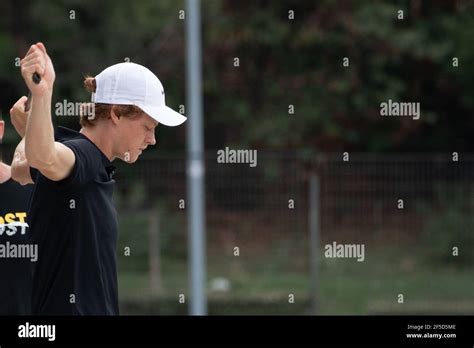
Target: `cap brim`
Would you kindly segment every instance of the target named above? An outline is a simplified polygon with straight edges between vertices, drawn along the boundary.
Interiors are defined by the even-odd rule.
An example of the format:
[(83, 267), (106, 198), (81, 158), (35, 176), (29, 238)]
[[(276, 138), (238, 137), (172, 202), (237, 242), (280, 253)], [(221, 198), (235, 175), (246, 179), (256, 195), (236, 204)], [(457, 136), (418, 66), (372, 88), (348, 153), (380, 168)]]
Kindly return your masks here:
[(186, 117), (170, 108), (168, 106), (158, 107), (146, 107), (140, 106), (140, 108), (152, 118), (157, 121), (161, 124), (172, 127), (177, 126), (183, 123), (188, 119)]

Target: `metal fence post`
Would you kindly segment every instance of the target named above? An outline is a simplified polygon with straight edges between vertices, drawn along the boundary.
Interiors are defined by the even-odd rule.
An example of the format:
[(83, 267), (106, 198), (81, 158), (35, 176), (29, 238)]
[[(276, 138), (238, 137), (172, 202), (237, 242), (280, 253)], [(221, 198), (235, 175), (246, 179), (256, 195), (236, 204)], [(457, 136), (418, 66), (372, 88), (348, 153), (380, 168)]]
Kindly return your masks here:
[(201, 52), (201, 29), (200, 0), (186, 0), (186, 19), (187, 85), (187, 106), (189, 119), (187, 123), (187, 134), (188, 138), (187, 147), (188, 158), (187, 179), (187, 187), (188, 207), (188, 244), (189, 256), (188, 260), (190, 276), (190, 292), (189, 315), (207, 315), (206, 267), (205, 195), (204, 152), (202, 109), (202, 75)]

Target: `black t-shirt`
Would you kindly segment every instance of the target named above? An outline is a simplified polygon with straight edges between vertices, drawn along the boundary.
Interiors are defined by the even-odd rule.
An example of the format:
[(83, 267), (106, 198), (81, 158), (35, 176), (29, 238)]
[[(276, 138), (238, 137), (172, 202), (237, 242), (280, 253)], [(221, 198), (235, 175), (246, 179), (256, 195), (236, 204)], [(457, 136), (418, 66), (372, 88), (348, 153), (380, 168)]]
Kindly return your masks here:
[(22, 186), (11, 179), (0, 185), (0, 315), (22, 315), (31, 314), (31, 301), (32, 263), (36, 262), (38, 248), (28, 243), (29, 231), (27, 220), (28, 205), (32, 190), (32, 185)]
[(33, 314), (50, 315), (119, 315), (116, 264), (117, 218), (112, 196), (115, 184), (112, 176), (114, 168), (108, 159), (93, 142), (80, 133), (59, 126), (56, 137), (74, 152), (76, 159), (73, 170), (67, 178), (59, 182), (51, 181), (36, 170), (32, 169), (31, 173), (35, 183), (28, 222), (31, 227), (32, 241), (38, 244), (38, 260), (34, 266), (32, 306)]

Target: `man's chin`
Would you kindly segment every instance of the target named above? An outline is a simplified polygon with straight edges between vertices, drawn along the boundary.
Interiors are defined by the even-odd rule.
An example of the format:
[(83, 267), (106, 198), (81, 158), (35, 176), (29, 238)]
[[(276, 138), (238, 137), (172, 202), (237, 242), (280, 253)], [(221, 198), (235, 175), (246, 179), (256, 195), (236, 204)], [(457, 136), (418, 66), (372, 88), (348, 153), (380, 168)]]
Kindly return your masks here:
[(130, 164), (131, 164), (135, 163), (138, 159), (139, 158), (139, 154), (136, 155), (132, 157), (126, 156), (122, 158), (121, 158), (123, 162)]

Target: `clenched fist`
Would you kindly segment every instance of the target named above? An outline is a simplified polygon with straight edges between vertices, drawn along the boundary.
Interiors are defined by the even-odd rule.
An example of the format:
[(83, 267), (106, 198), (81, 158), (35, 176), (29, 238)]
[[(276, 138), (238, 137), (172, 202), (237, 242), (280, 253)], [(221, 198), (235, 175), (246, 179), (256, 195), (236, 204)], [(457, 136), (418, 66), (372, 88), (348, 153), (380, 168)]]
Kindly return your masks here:
[(16, 102), (10, 110), (11, 121), (17, 132), (23, 138), (25, 134), (28, 115), (28, 112), (25, 111), (25, 106), (28, 99), (25, 95)]
[[(31, 46), (26, 55), (21, 61), (21, 73), (27, 85), (33, 96), (41, 96), (48, 92), (51, 94), (55, 78), (55, 71), (51, 60), (46, 51), (45, 47), (42, 43), (38, 43)], [(37, 84), (33, 81), (33, 73), (38, 73), (42, 80)]]

